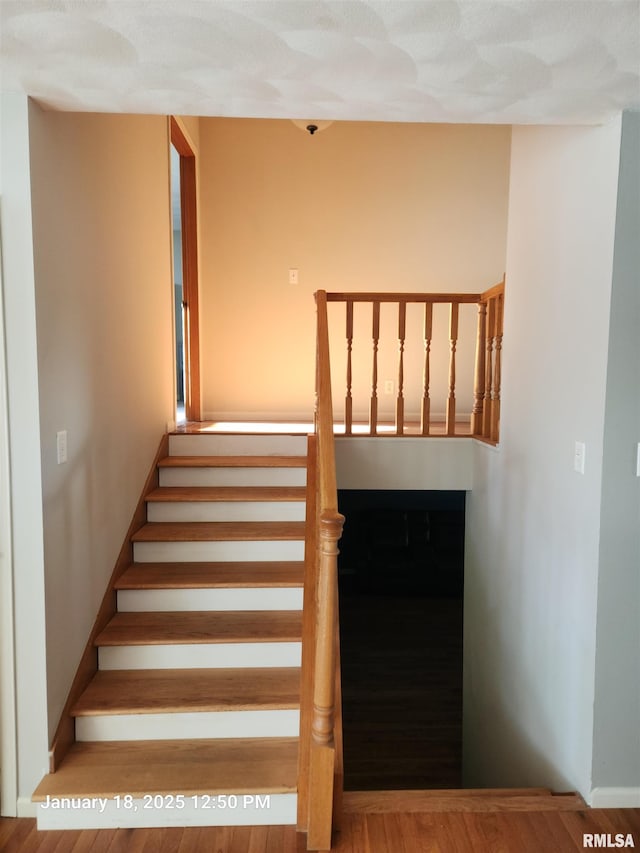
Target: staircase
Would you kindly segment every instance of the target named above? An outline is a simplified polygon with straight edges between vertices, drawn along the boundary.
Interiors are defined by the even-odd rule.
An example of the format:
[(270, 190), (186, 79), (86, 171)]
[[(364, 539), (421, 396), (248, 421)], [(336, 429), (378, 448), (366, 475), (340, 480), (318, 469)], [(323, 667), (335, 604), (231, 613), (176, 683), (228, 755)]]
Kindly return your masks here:
[(97, 638), (98, 670), (73, 709), (76, 740), (57, 771), (45, 777), (34, 794), (40, 830), (154, 826), (296, 824), (301, 644), (305, 525), (306, 436), (287, 436), (180, 434), (169, 437), (169, 456), (159, 461), (159, 487), (146, 496), (147, 523), (133, 535), (134, 561), (116, 582), (117, 612)]

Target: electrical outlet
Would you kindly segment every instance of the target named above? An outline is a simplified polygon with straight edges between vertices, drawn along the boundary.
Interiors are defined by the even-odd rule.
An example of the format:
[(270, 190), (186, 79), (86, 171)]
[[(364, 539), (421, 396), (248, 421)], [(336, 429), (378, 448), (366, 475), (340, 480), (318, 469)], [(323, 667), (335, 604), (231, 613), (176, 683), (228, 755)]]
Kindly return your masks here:
[(57, 442), (57, 464), (63, 464), (67, 462), (67, 430), (57, 432), (56, 436)]
[(385, 380), (384, 385), (384, 393), (389, 395), (393, 395), (395, 391), (394, 388), (394, 381), (392, 380)]

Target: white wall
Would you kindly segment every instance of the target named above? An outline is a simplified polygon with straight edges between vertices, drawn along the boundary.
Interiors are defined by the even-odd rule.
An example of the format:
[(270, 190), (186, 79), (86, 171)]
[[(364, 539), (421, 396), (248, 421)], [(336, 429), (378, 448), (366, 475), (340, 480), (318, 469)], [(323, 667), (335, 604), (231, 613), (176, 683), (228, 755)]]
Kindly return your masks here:
[[(28, 105), (25, 96), (3, 93), (1, 102), (2, 132), (0, 153), (1, 171), (2, 276), (5, 331), (10, 479), (11, 565), (3, 561), (3, 591), (11, 588), (11, 579), (5, 575), (9, 567), (13, 574), (13, 594), (15, 658), (15, 708), (16, 730), (11, 732), (12, 720), (2, 713), (3, 738), (15, 743), (18, 767), (11, 767), (10, 745), (3, 755), (3, 795), (8, 795), (16, 779), (8, 780), (5, 774), (17, 772), (18, 810), (27, 809), (33, 788), (48, 766), (45, 621), (42, 498), (36, 332), (30, 184)], [(2, 802), (3, 815), (15, 813), (16, 801)], [(3, 621), (3, 643), (6, 631), (12, 628)], [(5, 554), (9, 544), (5, 542), (2, 549)], [(12, 686), (3, 680), (3, 689)]]
[[(45, 112), (32, 103), (30, 121), (35, 283), (37, 322), (46, 609), (48, 734), (51, 738), (162, 434), (173, 415), (172, 290), (168, 127), (165, 117), (99, 115)], [(56, 431), (68, 430), (68, 463), (56, 464)]]
[[(599, 128), (519, 127), (513, 129), (509, 205), (501, 441), (499, 453), (477, 444), (474, 486), (467, 503), (467, 536), (465, 577), (464, 784), (470, 786), (541, 785), (590, 794), (593, 723), (596, 618), (606, 376), (620, 132), (619, 122)], [(573, 471), (574, 441), (586, 442), (586, 474)]]
[[(203, 403), (206, 417), (222, 419), (309, 418), (313, 408), (315, 341), (314, 291), (480, 291), (498, 282), (504, 274), (510, 127), (338, 122), (312, 137), (289, 122), (206, 118), (199, 121), (202, 277)], [(354, 414), (361, 417), (368, 409), (371, 386), (371, 311), (358, 305), (354, 322), (359, 330), (353, 350)], [(421, 311), (410, 312), (405, 358), (405, 407), (408, 415), (419, 412), (424, 358)], [(457, 392), (460, 412), (470, 411), (476, 319), (476, 306), (465, 306), (458, 351)], [(397, 378), (397, 321), (389, 306), (382, 306), (382, 326), (390, 331), (379, 347), (380, 417), (391, 414), (396, 397), (382, 394), (383, 381)], [(448, 377), (448, 331), (443, 306), (438, 306), (435, 338), (432, 350), (432, 411), (443, 413)], [(335, 322), (334, 401), (337, 412), (344, 406), (344, 314)], [(299, 284), (289, 285), (288, 268), (299, 269)]]
[(615, 242), (607, 382), (598, 597), (593, 774), (593, 787), (599, 789), (593, 803), (610, 804), (611, 788), (627, 789), (623, 803), (640, 807), (640, 478), (636, 475), (637, 447), (640, 437), (640, 289), (638, 277), (640, 273), (640, 112), (630, 112), (623, 115), (620, 173)]

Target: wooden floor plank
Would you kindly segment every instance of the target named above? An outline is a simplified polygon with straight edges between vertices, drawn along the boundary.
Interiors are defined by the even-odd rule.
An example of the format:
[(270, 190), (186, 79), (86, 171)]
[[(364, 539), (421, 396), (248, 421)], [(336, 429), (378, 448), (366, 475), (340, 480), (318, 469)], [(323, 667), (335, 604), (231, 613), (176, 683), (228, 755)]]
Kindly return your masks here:
[(293, 709), (299, 707), (300, 695), (300, 670), (296, 668), (262, 668), (230, 669), (179, 669), (98, 671), (72, 710), (72, 716), (86, 716), (110, 714), (160, 713)]
[(95, 646), (142, 645), (152, 645), (200, 643), (284, 642), (301, 641), (301, 611), (224, 611), (210, 612), (196, 611), (192, 612), (118, 612), (96, 638)]
[(304, 563), (295, 561), (287, 562), (217, 562), (155, 563), (132, 563), (115, 583), (116, 589), (168, 589), (209, 588), (302, 587), (304, 578)]
[(145, 501), (150, 502), (175, 502), (179, 501), (196, 502), (200, 501), (215, 502), (223, 501), (232, 502), (271, 502), (304, 501), (306, 497), (306, 487), (300, 486), (258, 487), (245, 486), (233, 487), (229, 486), (211, 487), (185, 486), (160, 487), (147, 494)]
[(257, 739), (153, 741), (135, 742), (124, 741), (75, 743), (58, 771), (45, 777), (32, 796), (35, 801), (42, 801), (48, 796), (111, 796), (125, 791), (135, 797), (159, 793), (182, 793), (186, 795), (205, 793), (279, 793), (295, 791), (297, 772), (297, 738), (267, 738)]
[(306, 467), (307, 461), (305, 456), (243, 456), (167, 456), (157, 462), (160, 468), (208, 467), (227, 467), (240, 468), (249, 467), (253, 468), (262, 467), (266, 468), (277, 467)]
[(270, 522), (148, 522), (131, 537), (133, 542), (201, 541), (263, 541), (286, 540), (305, 540), (305, 521), (272, 521)]
[[(342, 831), (334, 836), (333, 853), (400, 853), (403, 849), (413, 853), (496, 853), (499, 849), (511, 853), (577, 853), (584, 850), (582, 832), (632, 834), (635, 849), (640, 848), (640, 809), (586, 809), (581, 813), (550, 811), (546, 812), (464, 813), (393, 813), (393, 822), (386, 821), (389, 815), (345, 814)], [(209, 827), (190, 827), (175, 833), (173, 829), (91, 830), (79, 832), (36, 832), (35, 820), (3, 818), (0, 822), (0, 837), (3, 853), (52, 853), (50, 838), (54, 837), (54, 850), (62, 836), (68, 846), (57, 853), (162, 853), (169, 850), (184, 853), (291, 853), (300, 849), (298, 843), (302, 838), (293, 827), (234, 827), (231, 834), (227, 828)], [(396, 847), (388, 847), (390, 837)]]

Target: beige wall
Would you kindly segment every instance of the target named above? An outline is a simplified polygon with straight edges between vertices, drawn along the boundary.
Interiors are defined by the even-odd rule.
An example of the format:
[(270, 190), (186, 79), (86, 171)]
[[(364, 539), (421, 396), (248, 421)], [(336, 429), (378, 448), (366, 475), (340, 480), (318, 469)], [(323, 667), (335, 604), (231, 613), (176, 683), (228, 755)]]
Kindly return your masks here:
[[(309, 417), (313, 403), (314, 319), (313, 292), (317, 290), (478, 291), (501, 279), (505, 263), (510, 127), (336, 123), (312, 138), (287, 121), (200, 119), (200, 171), (204, 409), (207, 416)], [(364, 413), (370, 389), (370, 345), (354, 346), (355, 408)], [(419, 317), (411, 321), (406, 360), (416, 365), (415, 380), (409, 383), (407, 410), (418, 410), (422, 346)], [(467, 343), (460, 346), (460, 408), (469, 411), (474, 315), (472, 307), (466, 319)], [(395, 319), (383, 317), (392, 338), (380, 351), (380, 381), (396, 378)], [(434, 359), (446, 371), (447, 331), (444, 323), (434, 344)], [(434, 382), (434, 408), (443, 411), (444, 374)], [(299, 285), (288, 284), (288, 269), (299, 269)], [(342, 322), (336, 328), (340, 353), (344, 347)], [(363, 315), (359, 324), (368, 338), (370, 319)], [(336, 371), (342, 378), (344, 358), (336, 356)], [(389, 410), (393, 398), (381, 399)], [(336, 385), (336, 402), (344, 394)]]
[[(172, 416), (172, 300), (167, 122), (165, 118), (44, 112), (32, 104), (30, 119), (33, 215), (44, 526), (49, 737), (53, 731), (162, 433)], [(56, 431), (68, 430), (68, 463), (56, 464)]]

